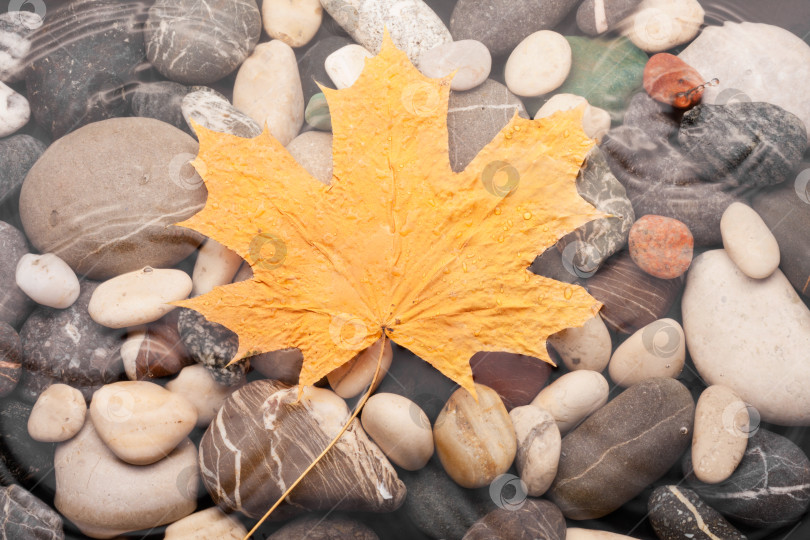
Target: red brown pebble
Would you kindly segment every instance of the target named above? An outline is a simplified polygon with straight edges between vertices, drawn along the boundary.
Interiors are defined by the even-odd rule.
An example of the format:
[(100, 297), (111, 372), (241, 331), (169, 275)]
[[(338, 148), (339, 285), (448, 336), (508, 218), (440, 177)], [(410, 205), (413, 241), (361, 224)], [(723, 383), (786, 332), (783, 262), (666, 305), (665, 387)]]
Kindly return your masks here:
[(682, 109), (689, 108), (700, 103), (704, 89), (704, 80), (698, 72), (679, 58), (669, 53), (660, 53), (651, 57), (645, 67), (643, 74), (643, 87), (652, 98), (660, 102)]
[(668, 217), (653, 215), (646, 215), (638, 219), (630, 229), (628, 242), (630, 254), (637, 266), (650, 275), (664, 279), (673, 279), (679, 277), (687, 270), (691, 263), (693, 255), (694, 239), (688, 227), (681, 221)]
[(130, 329), (125, 342), (121, 348), (121, 357), (130, 380), (147, 380), (174, 375), (187, 365), (192, 365), (194, 361), (187, 352), (180, 338), (177, 328), (177, 315), (176, 310), (171, 312), (163, 318), (145, 327)]

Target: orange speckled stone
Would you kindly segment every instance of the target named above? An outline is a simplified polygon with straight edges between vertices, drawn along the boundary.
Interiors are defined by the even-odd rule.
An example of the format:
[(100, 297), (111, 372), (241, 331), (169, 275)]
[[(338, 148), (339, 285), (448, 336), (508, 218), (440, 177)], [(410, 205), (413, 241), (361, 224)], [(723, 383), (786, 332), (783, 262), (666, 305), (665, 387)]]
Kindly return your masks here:
[(679, 277), (687, 270), (691, 263), (693, 255), (694, 239), (688, 227), (681, 221), (667, 217), (655, 215), (646, 215), (638, 219), (631, 228), (628, 241), (630, 254), (636, 265), (644, 271), (653, 276), (664, 279), (671, 279)]
[(674, 55), (666, 53), (660, 53), (651, 57), (645, 67), (643, 74), (643, 87), (653, 99), (682, 109), (689, 108), (700, 103), (703, 93), (703, 88), (696, 88), (702, 85), (704, 80), (696, 70)]

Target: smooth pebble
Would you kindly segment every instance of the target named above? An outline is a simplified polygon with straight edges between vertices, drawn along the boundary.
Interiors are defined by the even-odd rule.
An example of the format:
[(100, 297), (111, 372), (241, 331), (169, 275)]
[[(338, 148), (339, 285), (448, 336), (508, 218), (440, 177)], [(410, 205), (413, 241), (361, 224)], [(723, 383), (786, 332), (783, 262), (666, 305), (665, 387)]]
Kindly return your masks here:
[(653, 377), (666, 377), (677, 378), (683, 369), (686, 355), (685, 337), (681, 325), (674, 319), (664, 318), (653, 322), (638, 330), (616, 348), (612, 356), (608, 367), (611, 380), (624, 388)]
[(84, 424), (87, 411), (87, 406), (83, 396), (79, 390), (64, 384), (58, 383), (50, 386), (39, 396), (31, 411), (28, 421), (28, 434), (35, 440), (43, 442), (60, 442), (70, 439), (79, 432)]
[(565, 111), (579, 107), (584, 104), (585, 108), (582, 120), (582, 126), (587, 136), (599, 140), (610, 130), (611, 122), (611, 118), (609, 113), (603, 109), (591, 106), (585, 98), (571, 94), (562, 93), (553, 95), (535, 114), (534, 120), (547, 117), (558, 111)]
[(187, 400), (194, 408), (197, 414), (196, 427), (206, 428), (216, 415), (224, 402), (223, 401), (242, 385), (228, 386), (218, 383), (204, 365), (194, 364), (183, 368), (177, 376), (166, 384), (165, 388)]
[(236, 517), (228, 515), (215, 506), (191, 514), (173, 523), (166, 528), (164, 540), (242, 540), (247, 534), (247, 530)]
[(4, 83), (0, 81), (0, 137), (5, 137), (19, 130), (27, 123), (30, 118), (31, 112), (30, 106), (27, 99)]
[[(731, 388), (720, 385), (711, 385), (701, 393), (696, 406), (694, 430), (692, 444), (692, 457), (695, 475), (700, 481), (710, 484), (716, 484), (729, 478), (742, 460), (752, 430), (750, 424), (752, 419), (747, 406), (743, 401)], [(755, 423), (759, 418), (754, 418)]]
[(556, 475), (561, 449), (561, 435), (554, 418), (549, 412), (535, 405), (527, 405), (512, 409), (509, 414), (515, 430), (517, 441), (516, 466), (521, 479), (526, 485), (528, 495), (534, 497), (542, 496), (552, 483)]
[(560, 432), (564, 434), (576, 426), (579, 422), (604, 405), (608, 401), (609, 387), (607, 380), (598, 372), (587, 370), (579, 370), (563, 375), (538, 394), (531, 404), (539, 407), (549, 412), (554, 417)]
[(292, 47), (301, 47), (309, 43), (321, 26), (323, 12), (320, 0), (264, 0), (262, 4), (262, 17), (264, 29), (271, 38), (280, 40)]
[(354, 44), (350, 44), (335, 51), (326, 57), (324, 65), (327, 73), (338, 90), (351, 86), (359, 77), (365, 66), (365, 59), (373, 56), (370, 52), (360, 45)]
[(552, 347), (562, 358), (564, 364), (569, 371), (584, 370), (599, 372), (603, 371), (607, 366), (611, 356), (612, 348), (611, 336), (601, 316), (597, 315), (585, 322), (583, 326), (568, 328), (550, 336), (548, 340)]
[[(382, 338), (362, 351), (349, 361), (331, 372), (327, 376), (330, 386), (335, 393), (341, 397), (348, 399), (357, 396), (371, 384), (377, 367), (378, 360), (381, 356), (381, 364), (374, 388), (378, 387), (391, 365), (393, 354), (389, 340)], [(384, 341), (384, 348), (381, 352)]]
[(192, 283), (191, 296), (198, 296), (209, 292), (218, 286), (230, 284), (234, 276), (244, 260), (237, 254), (225, 246), (210, 237), (201, 245), (192, 274)]
[(649, 53), (656, 53), (668, 50), (692, 40), (699, 33), (704, 21), (705, 11), (697, 0), (643, 0), (638, 6), (635, 11), (618, 24), (621, 33), (629, 38), (640, 49)]
[(386, 455), (391, 462), (409, 471), (418, 470), (425, 466), (434, 453), (433, 435), (428, 417), (417, 404), (403, 396), (387, 393), (379, 393), (371, 396), (363, 408), (361, 419), (364, 430)]
[(60, 258), (54, 254), (48, 253), (43, 255), (29, 254), (23, 255), (18, 261), (16, 271), (16, 280), (17, 286), (38, 304), (59, 309), (66, 308), (73, 304), (79, 296), (80, 288), (78, 278), (72, 269)]
[(425, 76), (433, 78), (442, 78), (456, 71), (450, 86), (451, 90), (460, 91), (466, 91), (482, 84), (489, 76), (492, 64), (492, 59), (489, 49), (479, 41), (469, 39), (452, 42), (440, 45), (424, 52), (419, 61), (420, 70)]
[(519, 96), (530, 97), (536, 97), (550, 92), (562, 85), (571, 70), (572, 60), (572, 51), (569, 42), (561, 34), (548, 30), (541, 30), (530, 35), (518, 44), (509, 56), (504, 69), (504, 76), (506, 84), (510, 91)]
[(332, 146), (332, 134), (327, 132), (307, 131), (299, 135), (285, 147), (295, 160), (311, 175), (321, 182), (328, 185), (331, 181), (333, 169)]
[(778, 268), (780, 261), (780, 252), (778, 243), (766, 224), (755, 210), (743, 203), (735, 202), (726, 209), (721, 219), (720, 226), (724, 249), (735, 264), (748, 276), (755, 279), (767, 278)]

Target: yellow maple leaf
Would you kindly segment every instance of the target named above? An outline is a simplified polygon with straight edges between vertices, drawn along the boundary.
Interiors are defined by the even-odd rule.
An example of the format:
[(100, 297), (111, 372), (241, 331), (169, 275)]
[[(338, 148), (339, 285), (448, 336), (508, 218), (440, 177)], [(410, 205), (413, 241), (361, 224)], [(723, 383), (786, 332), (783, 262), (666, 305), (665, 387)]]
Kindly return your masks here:
[(448, 155), (447, 110), (451, 77), (432, 80), (421, 75), (386, 35), (380, 54), (367, 60), (361, 76), (349, 89), (325, 90), (333, 126), (333, 179), (328, 187), (315, 179), (267, 131), (250, 140), (195, 127), (201, 147), (193, 164), (205, 181), (209, 196), (203, 210), (181, 224), (225, 244), (249, 262), (255, 277), (176, 304), (193, 309), (239, 335), (239, 347), (234, 360), (256, 353), (296, 347), (304, 354), (299, 384), (310, 386), (385, 335), (408, 349), (475, 395), (469, 360), (478, 351), (504, 351), (532, 356), (551, 362), (546, 351), (546, 338), (564, 328), (583, 325), (602, 306), (582, 288), (533, 274), (527, 269), (535, 257), (565, 234), (591, 220), (605, 216), (577, 195), (575, 179), (592, 142), (581, 129), (581, 109), (534, 121), (515, 116), (460, 174), (452, 172)]

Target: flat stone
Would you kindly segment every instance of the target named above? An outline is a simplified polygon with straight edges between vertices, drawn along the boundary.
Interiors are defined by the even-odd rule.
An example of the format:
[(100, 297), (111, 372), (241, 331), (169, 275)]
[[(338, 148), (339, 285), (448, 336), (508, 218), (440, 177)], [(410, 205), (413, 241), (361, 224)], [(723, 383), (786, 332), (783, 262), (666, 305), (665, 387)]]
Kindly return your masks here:
[[(748, 22), (738, 23), (726, 21), (722, 26), (709, 26), (687, 47), (679, 54), (680, 58), (703, 74), (710, 74), (722, 81), (718, 86), (705, 89), (703, 103), (723, 105), (727, 103), (730, 96), (742, 92), (746, 97), (746, 101), (772, 103), (799, 117), (803, 122), (806, 129), (810, 129), (810, 103), (800, 85), (810, 77), (810, 46), (788, 30), (772, 25)], [(772, 81), (779, 80), (779, 91), (774, 91)]]
[(679, 376), (685, 364), (686, 350), (684, 333), (682, 327), (676, 320), (665, 318), (653, 322), (637, 331), (617, 347), (610, 360), (609, 371), (611, 380), (623, 387), (628, 387), (649, 378), (658, 377), (670, 377), (674, 379)]
[(478, 352), (469, 360), (475, 382), (488, 387), (497, 392), (507, 410), (530, 403), (537, 394), (545, 385), (552, 372), (552, 366), (546, 362), (534, 357), (512, 353), (502, 352)]
[(582, 327), (571, 327), (549, 336), (548, 342), (561, 357), (565, 366), (569, 371), (586, 370), (601, 372), (607, 367), (612, 351), (612, 343), (610, 334), (601, 316), (597, 315), (586, 321)]
[(258, 123), (262, 128), (266, 125), (272, 135), (283, 145), (287, 145), (298, 133), (303, 125), (304, 115), (303, 93), (294, 50), (279, 39), (257, 45), (253, 52), (242, 64), (237, 73), (233, 90), (233, 105)]
[(774, 272), (779, 265), (780, 259), (779, 246), (776, 239), (758, 213), (749, 206), (739, 203), (734, 203), (726, 209), (721, 219), (721, 234), (723, 238), (723, 246), (728, 255), (747, 276), (756, 279), (766, 278)]
[(42, 501), (23, 488), (17, 485), (11, 485), (0, 489), (0, 534), (3, 538), (16, 539), (32, 538), (38, 540), (64, 540), (62, 517)]
[(698, 35), (704, 22), (705, 11), (697, 0), (642, 0), (634, 12), (625, 19), (619, 23), (618, 27), (623, 35), (627, 36), (637, 47), (648, 53), (656, 53), (668, 50), (691, 41)]
[(718, 484), (705, 484), (697, 480), (692, 472), (691, 456), (686, 454), (683, 464), (683, 471), (689, 486), (707, 503), (725, 516), (737, 522), (753, 527), (774, 527), (788, 525), (798, 520), (810, 506), (810, 462), (804, 452), (789, 439), (760, 427), (748, 441), (747, 448), (739, 465), (730, 478)]
[(433, 455), (434, 445), (430, 422), (424, 412), (412, 401), (402, 396), (386, 393), (375, 393), (364, 405), (361, 418), (364, 430), (394, 464), (410, 471), (421, 469)]
[(701, 393), (696, 406), (694, 432), (692, 444), (692, 455), (695, 476), (701, 481), (710, 484), (722, 482), (731, 476), (743, 458), (751, 432), (751, 420), (747, 406), (733, 390), (723, 385), (711, 385)]
[(705, 78), (693, 68), (676, 56), (666, 53), (660, 53), (651, 57), (645, 67), (643, 85), (646, 92), (657, 101), (681, 109), (687, 109), (699, 104), (706, 86)]
[(563, 439), (557, 476), (548, 493), (549, 498), (559, 506), (565, 516), (571, 519), (594, 519), (607, 515), (637, 495), (650, 484), (665, 474), (677, 461), (691, 440), (694, 409), (694, 403), (688, 390), (678, 381), (667, 377), (647, 380), (629, 388), (591, 416)]
[(663, 279), (671, 279), (678, 278), (686, 272), (692, 260), (694, 244), (694, 238), (686, 225), (681, 221), (664, 216), (643, 215), (631, 227), (628, 238), (628, 246), (631, 257), (637, 266), (652, 276)]
[(609, 391), (607, 380), (598, 372), (587, 370), (578, 370), (561, 376), (536, 396), (530, 405), (538, 407), (550, 413), (557, 425), (560, 432), (564, 434), (574, 428), (577, 424), (607, 403)]
[(17, 385), (20, 379), (22, 371), (22, 350), (19, 336), (12, 326), (0, 321), (0, 397), (3, 397), (11, 393)]
[(477, 40), (469, 39), (439, 45), (422, 53), (419, 60), (420, 70), (426, 77), (439, 78), (445, 77), (455, 72), (450, 86), (451, 90), (460, 91), (470, 90), (483, 83), (488, 77), (491, 70), (492, 60), (490, 52), (484, 44)]
[(770, 277), (758, 280), (747, 277), (722, 250), (711, 250), (696, 258), (688, 275), (682, 302), (683, 324), (689, 352), (698, 371), (707, 384), (720, 384), (730, 387), (745, 401), (757, 409), (763, 420), (782, 425), (810, 425), (810, 365), (803, 361), (810, 344), (810, 311), (778, 268)]
[(177, 376), (166, 384), (166, 389), (184, 398), (192, 404), (197, 414), (196, 427), (205, 428), (210, 424), (225, 401), (240, 386), (232, 387), (218, 383), (209, 370), (202, 365), (197, 364), (184, 367)]
[(662, 540), (674, 540), (684, 538), (709, 538), (713, 537), (731, 540), (743, 540), (747, 538), (735, 528), (718, 512), (707, 504), (693, 491), (687, 488), (673, 485), (658, 486), (651, 494), (648, 505), (649, 509), (649, 520), (657, 536)]
[(193, 0), (157, 0), (149, 9), (144, 31), (147, 59), (160, 73), (171, 80), (185, 84), (207, 84), (218, 80), (234, 71), (247, 57), (258, 41), (261, 33), (261, 16), (255, 0), (209, 0), (201, 4)]
[(132, 92), (129, 98), (132, 115), (157, 119), (165, 122), (192, 135), (194, 135), (183, 116), (182, 105), (184, 98), (190, 91), (190, 87), (171, 81), (158, 81), (138, 85)]
[[(185, 178), (181, 172), (197, 154), (197, 142), (187, 134), (161, 121), (140, 117), (112, 119), (87, 125), (51, 145), (28, 173), (20, 197), (20, 215), (27, 237), (40, 252), (57, 254), (77, 272), (100, 280), (148, 266), (169, 267), (191, 254), (203, 238), (200, 234), (173, 224), (193, 215), (203, 207), (207, 193), (201, 178), (194, 172)], [(74, 164), (69, 168), (64, 167), (65, 161)]]
[(566, 79), (571, 69), (572, 61), (571, 47), (565, 37), (558, 33), (548, 30), (541, 30), (531, 34), (522, 40), (514, 49), (508, 57), (504, 70), (504, 76), (507, 87), (518, 96), (534, 97), (546, 94), (558, 88)]
[[(225, 402), (211, 426), (206, 431), (200, 443), (200, 464), (205, 487), (218, 505), (225, 510), (237, 510), (250, 517), (260, 517), (282, 494), (316, 458), (338, 432), (350, 414), (345, 402), (330, 390), (304, 386), (303, 395), (298, 399), (299, 388), (266, 379), (254, 381), (236, 391)], [(292, 506), (314, 510), (350, 510), (383, 512), (396, 510), (405, 499), (405, 487), (382, 452), (368, 437), (356, 419), (333, 448), (301, 482), (280, 508)], [(276, 458), (279, 454), (286, 456), (280, 468)]]
[(73, 523), (85, 534), (94, 538), (111, 538), (132, 531), (147, 529), (176, 521), (192, 513), (196, 507), (199, 472), (196, 446), (187, 438), (165, 458), (156, 463), (144, 466), (132, 465), (118, 459), (98, 436), (92, 424), (89, 420), (74, 438), (57, 446), (54, 459), (57, 485), (54, 504), (59, 512)]
[(0, 260), (0, 322), (7, 323), (17, 328), (24, 321), (35, 305), (33, 301), (16, 285), (16, 268), (18, 260), (29, 253), (25, 235), (10, 224), (0, 221), (0, 253), (4, 253)]
[(263, 27), (271, 38), (281, 40), (291, 47), (301, 47), (310, 42), (320, 27), (323, 15), (320, 0), (301, 0), (294, 2), (286, 0), (266, 0), (261, 3)]
[(506, 539), (527, 540), (537, 538), (549, 540), (564, 540), (566, 536), (566, 530), (565, 517), (551, 501), (528, 499), (518, 508), (500, 508), (488, 513), (485, 517), (474, 523), (464, 536), (462, 540), (477, 540)]
[(166, 528), (164, 540), (240, 540), (246, 536), (248, 531), (239, 521), (236, 517), (225, 514), (222, 510), (215, 506), (189, 515), (173, 523)]
[(637, 8), (641, 0), (587, 0), (579, 6), (576, 16), (577, 26), (585, 33), (591, 36), (599, 35), (614, 29), (617, 25)]
[(554, 417), (546, 410), (534, 405), (527, 405), (512, 409), (509, 414), (516, 432), (517, 443), (516, 466), (521, 479), (526, 485), (526, 494), (533, 497), (542, 496), (551, 485), (557, 472), (561, 446), (561, 434)]
[(315, 178), (325, 184), (330, 184), (332, 177), (332, 134), (314, 131), (307, 131), (299, 135), (288, 144), (286, 148), (296, 161)]
[(34, 405), (28, 420), (28, 433), (35, 440), (43, 442), (61, 442), (69, 439), (78, 433), (84, 424), (87, 411), (87, 406), (81, 392), (67, 385), (57, 383), (50, 386), (41, 394)]
[(365, 66), (365, 59), (373, 56), (368, 50), (361, 46), (356, 44), (349, 44), (331, 53), (325, 60), (324, 66), (327, 73), (337, 89), (341, 89), (349, 87), (357, 80)]
[(584, 114), (582, 120), (582, 126), (587, 136), (599, 140), (603, 135), (609, 131), (611, 124), (610, 114), (603, 109), (591, 106), (585, 98), (573, 94), (557, 93), (552, 96), (534, 115), (534, 119), (545, 118), (559, 111), (565, 111), (577, 108), (584, 104), (585, 108)]
[(61, 309), (69, 307), (79, 297), (80, 287), (78, 278), (70, 267), (56, 255), (47, 253), (42, 255), (29, 254), (20, 257), (16, 269), (15, 276), (17, 286), (33, 300), (41, 305)]

